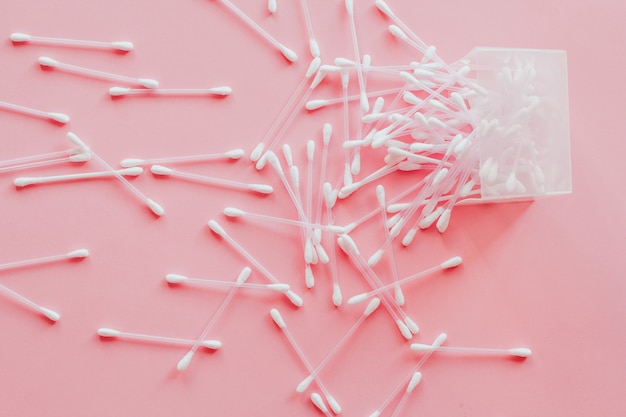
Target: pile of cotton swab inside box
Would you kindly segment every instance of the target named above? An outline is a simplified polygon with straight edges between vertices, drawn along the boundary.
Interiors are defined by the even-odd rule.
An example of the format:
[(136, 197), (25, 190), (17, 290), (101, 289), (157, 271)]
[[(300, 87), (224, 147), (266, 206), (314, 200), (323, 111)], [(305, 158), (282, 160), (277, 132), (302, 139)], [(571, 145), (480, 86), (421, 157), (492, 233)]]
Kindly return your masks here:
[[(436, 261), (427, 269), (402, 278), (396, 267), (393, 242), (398, 238), (405, 247), (411, 245), (420, 230), (434, 226), (442, 233), (448, 229), (453, 209), (464, 202), (528, 198), (547, 194), (545, 162), (552, 144), (539, 137), (547, 117), (545, 85), (537, 81), (538, 70), (527, 54), (511, 54), (496, 64), (485, 64), (472, 56), (447, 64), (437, 54), (436, 48), (423, 42), (382, 0), (376, 0), (375, 5), (392, 24), (388, 28), (393, 37), (413, 49), (416, 60), (403, 66), (380, 66), (371, 55), (361, 55), (352, 0), (344, 1), (353, 49), (349, 57), (335, 57), (330, 64), (324, 64), (306, 0), (301, 0), (312, 59), (295, 90), (262, 139), (252, 148), (249, 156), (259, 171), (269, 165), (287, 194), (297, 218), (284, 218), (224, 204), (223, 215), (231, 221), (228, 227), (245, 227), (246, 223), (256, 221), (298, 228), (305, 286), (310, 289), (316, 285), (315, 272), (323, 267), (331, 279), (332, 301), (336, 308), (345, 305), (337, 265), (338, 258), (345, 257), (371, 289), (347, 298), (348, 307), (368, 300), (363, 312), (316, 367), (307, 358), (277, 307), (267, 311), (309, 373), (295, 388), (303, 393), (313, 384), (323, 393), (311, 392), (310, 400), (325, 416), (342, 412), (341, 404), (321, 381), (319, 373), (380, 306), (405, 340), (412, 339), (421, 329), (402, 307), (409, 302), (401, 286), (420, 279), (450, 273), (463, 262), (457, 254)], [(156, 178), (169, 177), (266, 195), (274, 192), (273, 186), (254, 181), (249, 183), (206, 176), (170, 167), (187, 163), (220, 160), (244, 163), (245, 150), (238, 149), (194, 155), (153, 158), (128, 158), (121, 161), (122, 169), (115, 169), (72, 132), (67, 137), (76, 146), (71, 150), (0, 162), (0, 173), (62, 163), (95, 161), (105, 170), (44, 177), (15, 177), (15, 187), (109, 177), (117, 180), (158, 217), (165, 211), (124, 177), (141, 175), (147, 165)], [(190, 277), (176, 273), (165, 274), (168, 284), (229, 288), (227, 295), (197, 337), (192, 339), (134, 333), (103, 327), (98, 330), (100, 337), (189, 346), (188, 352), (178, 361), (177, 370), (186, 370), (199, 348), (221, 349), (222, 342), (208, 338), (214, 325), (239, 291), (274, 293), (277, 299), (304, 308), (306, 298), (293, 291), (293, 282), (285, 282), (262, 263), (216, 219), (208, 219), (208, 227), (218, 239), (235, 252), (247, 263), (235, 280)], [(528, 357), (532, 352), (526, 348), (497, 349), (487, 348), (443, 347), (447, 334), (441, 334), (431, 343), (413, 343), (410, 349), (423, 354), (405, 378), (371, 416), (378, 416), (395, 400), (394, 417), (402, 411), (410, 395), (426, 376), (420, 368), (432, 354), (450, 353)], [(144, 88), (110, 87), (110, 96), (229, 95), (233, 90), (229, 87), (194, 89), (159, 89), (157, 80), (122, 76), (41, 57), (38, 62), (44, 67), (139, 86)], [(318, 139), (298, 143), (289, 139), (289, 129), (307, 109), (311, 118), (319, 108), (332, 107), (343, 116), (340, 130), (328, 123), (320, 124)], [(357, 193), (368, 193), (377, 206), (368, 214), (344, 224), (335, 224), (334, 207)], [(129, 42), (75, 41), (13, 33), (13, 42), (71, 45), (129, 51), (135, 46)], [(292, 63), (298, 59), (294, 52), (282, 44), (228, 0), (218, 1), (253, 29)], [(363, 255), (351, 233), (377, 215), (384, 226), (377, 235), (371, 235), (379, 248)], [(376, 182), (400, 172), (413, 176), (412, 184), (400, 193), (388, 199), (385, 188)], [(70, 121), (67, 116), (0, 102), (0, 107), (64, 123)], [(0, 290), (55, 321), (59, 315), (0, 285)], [(315, 89), (322, 83), (335, 83), (338, 98), (315, 98)], [(368, 91), (367, 82), (381, 75), (391, 84), (386, 90)], [(384, 277), (373, 268), (386, 255), (391, 263), (391, 278)], [(342, 177), (333, 179), (327, 169), (331, 161), (343, 161)], [(84, 249), (33, 263), (88, 256)], [(306, 148), (306, 161), (300, 167), (292, 149)], [(368, 153), (379, 157), (377, 167), (361, 163)], [(335, 154), (329, 144), (340, 140), (342, 154)], [(488, 71), (495, 82), (485, 83), (478, 73)], [(259, 275), (266, 280), (262, 283), (247, 282), (249, 277)], [(269, 0), (268, 11), (277, 13), (279, 4)], [(349, 84), (357, 82), (358, 94), (350, 95)], [(358, 119), (351, 117), (358, 106)], [(18, 266), (0, 264), (0, 269)]]

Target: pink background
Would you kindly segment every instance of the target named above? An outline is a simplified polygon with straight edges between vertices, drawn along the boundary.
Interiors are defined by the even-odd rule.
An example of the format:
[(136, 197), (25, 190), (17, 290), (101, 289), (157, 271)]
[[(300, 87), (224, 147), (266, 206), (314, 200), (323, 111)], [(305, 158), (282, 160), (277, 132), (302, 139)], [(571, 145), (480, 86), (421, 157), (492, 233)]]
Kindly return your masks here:
[[(17, 174), (0, 174), (0, 263), (87, 248), (92, 255), (84, 261), (0, 273), (0, 282), (61, 313), (62, 319), (54, 325), (5, 297), (0, 297), (0, 412), (1, 416), (66, 415), (164, 416), (231, 415), (316, 415), (306, 395), (295, 394), (295, 386), (307, 373), (269, 317), (269, 308), (278, 307), (311, 362), (318, 363), (361, 313), (362, 306), (332, 307), (327, 268), (316, 268), (317, 286), (309, 291), (304, 287), (298, 229), (246, 221), (228, 221), (220, 214), (225, 205), (292, 218), (296, 215), (272, 170), (257, 173), (248, 161), (194, 165), (185, 170), (232, 179), (273, 184), (276, 193), (264, 197), (144, 174), (132, 182), (167, 209), (164, 217), (156, 219), (115, 181), (69, 183), (16, 190), (11, 181)], [(457, 271), (406, 287), (407, 311), (422, 327), (413, 341), (427, 343), (444, 330), (450, 346), (531, 346), (535, 355), (526, 361), (435, 355), (423, 368), (424, 378), (402, 415), (463, 416), (623, 416), (626, 410), (623, 388), (626, 382), (626, 310), (624, 193), (623, 88), (626, 3), (619, 1), (473, 1), (421, 2), (389, 0), (393, 10), (448, 62), (460, 58), (476, 46), (564, 49), (568, 52), (574, 194), (534, 202), (457, 208), (445, 236), (429, 229), (408, 250), (396, 247), (401, 277), (458, 254), (466, 261)], [(73, 121), (65, 127), (0, 110), (0, 160), (70, 148), (64, 134), (73, 130), (112, 165), (123, 158), (171, 156), (244, 148), (248, 153), (266, 131), (294, 89), (309, 61), (304, 22), (298, 2), (278, 1), (278, 13), (268, 16), (264, 1), (238, 1), (242, 9), (301, 57), (292, 66), (216, 1), (27, 1), (0, 1), (0, 100), (69, 114)], [(347, 416), (365, 416), (379, 406), (416, 360), (383, 310), (372, 315), (321, 375)], [(246, 248), (305, 299), (303, 308), (295, 309), (277, 295), (240, 291), (210, 334), (225, 344), (219, 352), (197, 354), (186, 373), (174, 369), (187, 348), (98, 339), (97, 327), (189, 338), (196, 338), (227, 292), (189, 286), (169, 287), (163, 277), (170, 272), (232, 281), (246, 262), (210, 232), (205, 223), (214, 217)], [(113, 72), (157, 78), (163, 87), (233, 86), (233, 95), (223, 99), (185, 98), (110, 98), (106, 90), (113, 84), (56, 71), (42, 71), (36, 61), (39, 55)], [(412, 49), (393, 40), (386, 30), (387, 22), (369, 0), (355, 2), (361, 53), (370, 53), (378, 66), (410, 62)], [(343, 0), (310, 1), (313, 24), (325, 63), (353, 53)], [(134, 41), (136, 49), (127, 55), (78, 49), (12, 44), (7, 39), (12, 31), (71, 38)], [(334, 123), (336, 147), (342, 130), (340, 106), (300, 115), (287, 137), (303, 170), (306, 139), (320, 140), (322, 123)], [(375, 208), (374, 186), (359, 191), (337, 209), (339, 224)], [(375, 250), (382, 237), (378, 217), (353, 233), (364, 254)], [(340, 256), (341, 282), (346, 298), (367, 288), (346, 259)], [(21, 176), (98, 170), (96, 162), (81, 167), (63, 166), (24, 171)], [(406, 175), (384, 181), (391, 196), (411, 181)], [(337, 80), (324, 84), (314, 97), (339, 97)], [(374, 156), (365, 162), (365, 173), (376, 167)], [(388, 263), (382, 262), (376, 270), (388, 277)], [(249, 282), (266, 282), (256, 271)], [(340, 172), (332, 163), (333, 179)]]

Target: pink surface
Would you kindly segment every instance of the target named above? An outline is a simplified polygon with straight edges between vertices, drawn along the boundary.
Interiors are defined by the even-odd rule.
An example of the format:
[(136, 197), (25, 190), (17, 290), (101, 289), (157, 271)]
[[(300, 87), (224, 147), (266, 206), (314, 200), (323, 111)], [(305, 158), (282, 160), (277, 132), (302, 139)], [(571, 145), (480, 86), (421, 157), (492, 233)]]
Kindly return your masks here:
[[(314, 415), (319, 412), (294, 388), (307, 372), (269, 317), (270, 307), (279, 307), (290, 329), (311, 362), (317, 364), (359, 316), (364, 305), (332, 307), (327, 268), (316, 268), (317, 287), (305, 289), (298, 229), (244, 220), (226, 220), (220, 212), (226, 205), (294, 219), (295, 214), (278, 179), (270, 169), (257, 173), (247, 160), (184, 167), (188, 171), (234, 179), (273, 184), (275, 194), (264, 197), (144, 174), (132, 182), (167, 210), (164, 217), (156, 219), (116, 182), (106, 180), (15, 189), (11, 181), (18, 174), (0, 174), (0, 263), (88, 248), (92, 255), (86, 260), (0, 273), (0, 282), (61, 313), (62, 319), (54, 325), (3, 296), (0, 300), (0, 416), (64, 415), (167, 416), (227, 415)], [(448, 346), (531, 346), (534, 355), (526, 361), (436, 355), (423, 366), (424, 378), (401, 415), (466, 416), (624, 416), (626, 285), (623, 277), (625, 228), (621, 129), (625, 31), (622, 20), (626, 7), (622, 1), (505, 2), (489, 0), (417, 3), (397, 0), (389, 2), (398, 15), (449, 62), (460, 58), (475, 46), (563, 49), (568, 53), (574, 194), (527, 203), (464, 207), (455, 210), (448, 232), (426, 231), (407, 249), (395, 248), (401, 277), (458, 254), (465, 258), (462, 267), (406, 288), (406, 310), (421, 326), (415, 342), (430, 343), (439, 332), (448, 333)], [(126, 157), (154, 157), (223, 151), (237, 147), (249, 151), (260, 140), (299, 81), (309, 61), (304, 23), (298, 2), (279, 1), (277, 14), (268, 16), (264, 1), (239, 1), (242, 9), (301, 57), (292, 66), (215, 1), (58, 2), (0, 2), (0, 24), (5, 40), (12, 31), (59, 37), (134, 41), (136, 49), (128, 54), (0, 43), (0, 100), (69, 114), (73, 121), (66, 127), (0, 110), (0, 160), (69, 148), (65, 133), (73, 130), (111, 165)], [(321, 375), (332, 394), (341, 402), (346, 416), (366, 416), (381, 404), (417, 359), (383, 310), (372, 315)], [(175, 369), (186, 348), (99, 339), (95, 330), (101, 327), (195, 339), (227, 292), (165, 283), (166, 272), (233, 281), (246, 262), (205, 227), (212, 217), (269, 269), (305, 298), (299, 310), (277, 295), (240, 290), (210, 334), (225, 345), (215, 353), (199, 352), (184, 374)], [(112, 100), (107, 93), (111, 83), (40, 68), (36, 60), (39, 55), (113, 72), (159, 79), (163, 88), (232, 86), (234, 95), (222, 99), (130, 97)], [(355, 2), (361, 53), (371, 53), (375, 65), (404, 64), (412, 58), (411, 49), (394, 41), (386, 31), (387, 22), (369, 1)], [(311, 2), (312, 20), (326, 64), (337, 56), (353, 56), (348, 22), (342, 1)], [(335, 125), (334, 145), (339, 146), (342, 122), (340, 107), (300, 115), (286, 136), (303, 171), (306, 139), (320, 141), (323, 122)], [(339, 224), (375, 208), (374, 186), (367, 186), (337, 208)], [(365, 255), (376, 249), (382, 236), (379, 217), (355, 231), (354, 236)], [(345, 298), (367, 289), (349, 262), (340, 255), (341, 282)], [(81, 167), (63, 166), (24, 171), (26, 176), (97, 170), (96, 162)], [(384, 181), (391, 197), (411, 181), (405, 174)], [(323, 85), (314, 97), (339, 97), (340, 89), (336, 80)], [(249, 282), (266, 282), (255, 270)], [(388, 277), (387, 261), (375, 268)], [(379, 156), (364, 161), (371, 170)], [(340, 173), (332, 163), (332, 179)]]

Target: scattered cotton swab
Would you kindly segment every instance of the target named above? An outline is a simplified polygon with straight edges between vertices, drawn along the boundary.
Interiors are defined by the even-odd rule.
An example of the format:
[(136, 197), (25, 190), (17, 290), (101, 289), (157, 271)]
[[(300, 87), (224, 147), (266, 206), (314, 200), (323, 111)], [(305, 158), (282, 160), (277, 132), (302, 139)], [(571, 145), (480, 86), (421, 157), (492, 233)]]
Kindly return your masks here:
[[(230, 303), (240, 285), (235, 285), (228, 293), (213, 316), (209, 321), (198, 338), (193, 344), (191, 348), (184, 357), (180, 359), (177, 365), (178, 371), (183, 371), (187, 369), (191, 361), (197, 350), (202, 344), (211, 329), (221, 316), (223, 312)], [(236, 284), (243, 284), (249, 277), (251, 273), (251, 269), (245, 266), (239, 274), (236, 280)]]
[[(252, 256), (237, 242), (231, 237), (227, 233), (215, 220), (209, 220), (208, 225), (213, 232), (224, 239), (229, 245), (245, 258), (271, 282), (275, 284), (280, 284), (279, 280)], [(290, 301), (296, 306), (298, 307), (302, 306), (303, 302), (302, 298), (291, 290), (284, 293)]]
[(152, 158), (148, 159), (130, 158), (125, 159), (120, 162), (121, 167), (130, 167), (144, 165), (151, 165), (167, 163), (169, 164), (176, 163), (183, 163), (222, 160), (237, 160), (244, 156), (244, 151), (240, 149), (235, 149), (220, 153), (204, 154), (174, 157)]
[[(313, 373), (314, 369), (304, 354), (291, 333), (288, 329), (282, 316), (276, 308), (272, 308), (270, 312), (271, 317), (274, 322), (281, 330), (287, 339), (290, 345), (306, 368), (310, 375)], [(320, 389), (324, 395), (334, 413), (337, 414), (341, 413), (341, 407), (328, 391), (321, 381), (317, 374), (314, 379)]]
[(35, 109), (2, 101), (0, 101), (0, 108), (24, 114), (35, 117), (46, 119), (57, 122), (62, 124), (66, 124), (70, 121), (70, 117), (65, 114), (56, 112), (48, 112)]
[[(65, 163), (82, 163), (91, 159), (91, 154), (83, 152), (66, 156), (60, 158), (36, 160), (34, 157), (33, 162), (19, 163), (11, 165), (11, 161), (4, 161), (0, 162), (0, 173), (27, 169), (45, 166), (47, 166)], [(27, 158), (19, 158), (23, 160)]]
[[(109, 328), (99, 328), (96, 333), (103, 338), (114, 338), (158, 343), (178, 345), (192, 345), (197, 341), (195, 340), (169, 337), (127, 332), (117, 330)], [(204, 340), (199, 344), (203, 347), (213, 350), (221, 348), (222, 344), (219, 340)]]
[(270, 194), (273, 192), (273, 188), (269, 185), (263, 184), (253, 184), (245, 183), (218, 178), (199, 175), (180, 171), (159, 165), (151, 165), (151, 172), (156, 175), (173, 177), (200, 182), (238, 190), (251, 191), (263, 194)]
[(396, 407), (391, 417), (398, 417), (403, 409), (407, 401), (409, 396), (414, 390), (421, 381), (423, 375), (419, 372), (415, 372), (407, 385), (407, 387)]
[(228, 207), (223, 210), (224, 215), (231, 218), (244, 217), (254, 218), (259, 220), (291, 225), (301, 227), (310, 227), (316, 229), (323, 230), (337, 234), (343, 234), (347, 231), (344, 227), (332, 225), (322, 225), (305, 222), (283, 218), (249, 212), (233, 207)]
[(146, 88), (137, 89), (121, 87), (111, 87), (109, 90), (109, 94), (114, 97), (127, 96), (127, 95), (172, 96), (226, 96), (232, 94), (232, 87), (223, 86), (221, 87), (217, 87), (205, 89), (198, 88), (194, 89), (184, 89), (180, 88), (176, 89), (152, 88), (144, 89)]
[(62, 254), (43, 257), (19, 261), (4, 264), (0, 264), (0, 271), (5, 270), (18, 268), (44, 264), (57, 262), (59, 261), (77, 259), (81, 259), (89, 256), (89, 251), (86, 249), (78, 249), (73, 251)]
[(124, 41), (118, 41), (108, 42), (85, 40), (80, 40), (59, 38), (49, 37), (35, 36), (23, 33), (16, 33), (18, 32), (10, 34), (10, 40), (15, 43), (30, 43), (45, 44), (63, 46), (71, 46), (92, 48), (101, 49), (109, 49), (127, 52), (133, 50), (134, 46), (132, 42)]
[(426, 344), (413, 343), (410, 347), (412, 351), (421, 352), (436, 352), (451, 353), (483, 355), (501, 355), (526, 358), (531, 356), (532, 352), (529, 348), (512, 348), (508, 349), (490, 348), (460, 347), (436, 347)]
[(46, 316), (49, 319), (56, 322), (60, 319), (60, 315), (56, 312), (47, 308), (43, 307), (39, 305), (27, 298), (16, 292), (1, 284), (0, 285), (0, 292), (2, 292), (34, 311)]
[(43, 177), (19, 177), (14, 179), (14, 185), (17, 187), (23, 187), (35, 184), (41, 184), (72, 181), (115, 177), (119, 175), (128, 176), (137, 176), (144, 172), (142, 167), (133, 167), (110, 171), (91, 172), (51, 176)]
[(353, 325), (337, 343), (307, 378), (300, 382), (296, 389), (300, 393), (305, 391), (311, 383), (326, 365), (362, 324), (366, 318), (370, 316), (378, 307), (380, 304), (380, 300), (376, 298), (372, 299), (359, 318)]
[(320, 49), (314, 33), (311, 18), (310, 11), (308, 5), (307, 0), (301, 0), (302, 9), (305, 19), (306, 26), (309, 38), (309, 48), (311, 55), (315, 58), (320, 56)]
[(228, 0), (217, 0), (230, 10), (234, 14), (247, 24), (252, 29), (260, 35), (274, 47), (279, 50), (284, 57), (291, 62), (297, 61), (297, 54), (279, 42), (263, 28)]
[(175, 284), (186, 283), (210, 286), (232, 287), (237, 286), (242, 288), (268, 290), (279, 292), (286, 292), (290, 290), (290, 286), (287, 284), (263, 284), (241, 283), (208, 279), (192, 278), (178, 274), (167, 274), (166, 279), (167, 283)]
[(140, 85), (147, 88), (157, 88), (159, 84), (157, 80), (145, 78), (135, 78), (101, 71), (65, 63), (59, 61), (48, 57), (43, 56), (38, 59), (39, 64), (43, 67), (58, 69), (68, 72), (106, 80), (128, 83), (135, 85)]

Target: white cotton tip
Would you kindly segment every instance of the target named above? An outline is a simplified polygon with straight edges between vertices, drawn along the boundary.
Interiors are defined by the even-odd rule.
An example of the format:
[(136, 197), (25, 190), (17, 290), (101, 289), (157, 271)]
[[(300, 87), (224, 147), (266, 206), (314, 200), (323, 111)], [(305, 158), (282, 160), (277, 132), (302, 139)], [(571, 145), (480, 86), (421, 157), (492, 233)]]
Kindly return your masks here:
[(133, 167), (141, 165), (145, 162), (143, 159), (133, 158), (128, 158), (121, 161), (120, 164), (123, 167)]
[(367, 317), (368, 316), (372, 314), (380, 305), (380, 299), (378, 298), (373, 298), (369, 303), (365, 310), (364, 309), (363, 315)]
[(314, 99), (316, 100), (311, 100), (307, 102), (305, 106), (307, 110), (315, 110), (325, 106), (328, 104), (328, 100), (318, 99)]
[(336, 196), (333, 191), (332, 186), (329, 182), (325, 182), (322, 187), (325, 203), (328, 208), (333, 208), (336, 202)]
[(422, 59), (422, 63), (425, 63), (430, 60), (435, 56), (437, 48), (433, 45), (431, 45), (426, 50)]
[(388, 16), (391, 17), (394, 15), (391, 9), (386, 3), (384, 0), (376, 0), (375, 4), (378, 9), (383, 13)]
[(363, 113), (367, 113), (369, 111), (370, 107), (369, 102), (366, 91), (365, 90), (361, 90), (360, 95), (360, 107)]
[(90, 160), (91, 158), (91, 154), (87, 152), (84, 152), (80, 153), (69, 156), (69, 160), (72, 162), (85, 162)]
[(310, 397), (311, 400), (314, 405), (321, 411), (326, 414), (329, 412), (329, 411), (322, 398), (320, 394), (316, 393), (312, 393)]
[(60, 315), (56, 312), (47, 308), (43, 307), (39, 307), (39, 311), (49, 319), (52, 321), (56, 322), (60, 319)]
[(120, 174), (126, 176), (136, 176), (141, 175), (144, 171), (142, 167), (127, 167), (129, 168), (124, 168), (117, 171)]
[(422, 379), (422, 374), (419, 372), (415, 372), (410, 380), (406, 390), (407, 393), (411, 393), (421, 381)]
[(411, 333), (415, 334), (419, 333), (419, 328), (417, 324), (409, 317), (407, 315), (404, 320), (405, 323), (411, 332)]
[(259, 143), (253, 150), (250, 155), (250, 157), (251, 161), (256, 162), (260, 157), (264, 149), (264, 145), (263, 143)]
[(270, 315), (275, 324), (282, 329), (286, 328), (286, 324), (280, 313), (276, 308), (272, 308), (270, 311)]
[(313, 275), (313, 271), (311, 268), (311, 264), (309, 261), (304, 269), (304, 283), (308, 289), (315, 287), (315, 275)]
[(129, 93), (131, 89), (129, 88), (123, 87), (119, 87), (115, 86), (117, 87), (111, 87), (109, 90), (109, 94), (112, 96), (121, 96), (125, 95)]
[(368, 416), (371, 417), (380, 417), (381, 413), (381, 412), (377, 410), (373, 412)]
[(465, 99), (457, 92), (451, 92), (450, 97), (456, 106), (461, 110), (467, 112), (468, 108), (465, 102)]
[(334, 284), (333, 286), (332, 297), (333, 304), (337, 307), (338, 307), (342, 304), (343, 300), (342, 293), (340, 286), (338, 284)]
[(394, 294), (395, 300), (397, 305), (401, 307), (404, 306), (405, 302), (405, 297), (401, 287), (398, 285), (394, 287)]
[(363, 116), (361, 120), (364, 123), (370, 124), (386, 118), (386, 115), (382, 113), (371, 113)]
[(309, 140), (307, 143), (307, 157), (308, 161), (312, 162), (314, 158), (315, 150), (315, 143), (313, 140)]
[(65, 124), (69, 122), (71, 118), (67, 115), (62, 113), (53, 112), (49, 112), (45, 115), (47, 115), (47, 117), (57, 122)]
[(154, 214), (158, 216), (162, 216), (164, 213), (164, 209), (157, 203), (153, 200), (147, 197), (146, 202), (146, 203), (149, 208)]
[(226, 96), (232, 94), (232, 88), (228, 86), (222, 86), (220, 87), (214, 87), (209, 89), (210, 93), (215, 95)]
[(439, 207), (426, 216), (419, 222), (418, 227), (423, 230), (428, 228), (432, 226), (432, 225), (439, 217), (443, 212), (443, 207)]
[(38, 61), (40, 65), (48, 67), (56, 67), (59, 63), (60, 62), (49, 57), (42, 56), (38, 58)]
[(250, 276), (252, 271), (250, 267), (244, 267), (237, 277), (236, 282), (238, 284), (242, 284), (246, 282)]
[(409, 91), (406, 91), (403, 95), (403, 100), (407, 103), (413, 105), (417, 105), (415, 106), (421, 105), (425, 102), (413, 93)]
[(380, 207), (384, 208), (386, 204), (385, 197), (385, 191), (384, 186), (380, 185), (377, 185), (376, 190), (376, 195), (378, 203)]
[(267, 153), (264, 153), (256, 163), (255, 165), (255, 169), (260, 170), (262, 170), (266, 164), (267, 162)]
[(151, 89), (158, 88), (159, 84), (158, 80), (144, 78), (140, 78), (137, 80), (139, 84), (147, 88)]
[(130, 51), (134, 49), (134, 46), (132, 42), (126, 41), (116, 41), (111, 43), (111, 46), (115, 49), (122, 51)]
[(373, 267), (378, 264), (379, 261), (381, 260), (384, 253), (384, 249), (379, 249), (373, 254), (369, 257), (368, 262), (367, 262), (370, 267)]
[(429, 125), (444, 130), (448, 129), (448, 125), (439, 119), (435, 117), (429, 117), (428, 120)]
[(35, 184), (39, 182), (38, 178), (28, 177), (16, 177), (13, 182), (16, 187), (24, 187), (30, 185)]
[(413, 241), (416, 235), (418, 229), (416, 228), (411, 228), (405, 235), (402, 240), (402, 242), (401, 242), (403, 246), (408, 247)]
[(314, 255), (313, 254), (314, 250), (313, 245), (310, 239), (306, 239), (308, 240), (305, 242), (304, 251), (304, 259), (306, 264), (312, 264), (313, 262)]
[(285, 294), (292, 304), (300, 308), (303, 304), (303, 300), (300, 296), (293, 292), (294, 291), (288, 290)]
[(352, 0), (345, 0), (345, 4), (346, 10), (350, 17), (354, 15), (354, 1)]
[(362, 186), (359, 182), (355, 182), (344, 186), (345, 187), (342, 187), (338, 194), (338, 198), (340, 199), (344, 199), (346, 198), (357, 190)]
[(237, 160), (244, 156), (245, 152), (241, 149), (233, 149), (224, 153), (225, 157), (226, 157), (233, 160)]
[(280, 163), (277, 156), (271, 151), (268, 151), (265, 155), (267, 160), (270, 164), (280, 175), (284, 175), (284, 172)]
[(364, 301), (368, 298), (368, 293), (364, 293), (356, 295), (348, 299), (347, 303), (350, 305), (354, 305), (360, 303)]
[(316, 244), (315, 246), (315, 250), (317, 253), (319, 260), (322, 264), (328, 264), (330, 260), (330, 258), (328, 254), (324, 248), (321, 244)]
[(277, 1), (275, 0), (269, 0), (268, 3), (268, 12), (272, 14), (273, 14), (276, 12), (277, 8)]
[(273, 291), (280, 292), (286, 292), (290, 290), (290, 286), (288, 284), (280, 283), (273, 283), (271, 284), (267, 284), (266, 288)]
[(333, 129), (331, 124), (329, 123), (325, 123), (322, 130), (323, 142), (326, 146), (329, 144)]
[(177, 370), (179, 371), (183, 371), (187, 369), (194, 355), (194, 351), (189, 351), (177, 364)]
[(509, 349), (508, 352), (510, 355), (523, 358), (530, 357), (532, 353), (531, 349), (527, 348), (512, 348), (514, 349)]
[(437, 336), (432, 345), (432, 347), (437, 348), (442, 347), (440, 346), (444, 344), (447, 339), (447, 334), (445, 333), (441, 333), (441, 334)]
[(200, 343), (201, 345), (202, 346), (209, 349), (216, 350), (220, 349), (222, 346), (222, 345), (221, 341), (215, 340), (205, 340)]
[(354, 154), (350, 168), (351, 172), (353, 175), (357, 175), (360, 173), (361, 165), (361, 154), (358, 152)]
[(219, 235), (220, 236), (226, 236), (226, 233), (224, 229), (214, 220), (210, 220), (208, 223), (209, 228), (215, 233)]
[(438, 171), (434, 178), (432, 182), (433, 185), (436, 185), (440, 183), (447, 175), (449, 171), (449, 169), (447, 168), (442, 168), (442, 169)]
[(120, 331), (109, 328), (100, 328), (97, 330), (97, 334), (102, 337), (116, 337), (120, 335), (121, 333)]
[(294, 165), (293, 155), (292, 152), (291, 148), (288, 144), (284, 144), (282, 148), (283, 155), (288, 166), (290, 167)]
[(347, 227), (342, 226), (332, 225), (328, 225), (328, 231), (335, 234), (341, 234), (339, 235), (345, 234), (349, 232), (346, 228)]
[(300, 393), (304, 392), (309, 386), (312, 382), (314, 378), (311, 376), (306, 377), (303, 381), (299, 383), (296, 389), (297, 392)]
[(505, 190), (510, 193), (514, 192), (518, 181), (515, 172), (511, 172), (507, 178), (507, 179), (505, 183)]
[(168, 283), (175, 284), (182, 283), (188, 280), (188, 277), (178, 274), (167, 274), (165, 279)]
[(330, 407), (334, 414), (339, 414), (343, 411), (339, 403), (331, 396), (330, 395), (326, 395), (326, 399)]
[(321, 54), (320, 50), (319, 45), (316, 39), (310, 37), (309, 42), (309, 49), (311, 54), (314, 58), (318, 58)]
[(273, 187), (269, 185), (265, 184), (248, 184), (248, 189), (255, 192), (263, 194), (269, 194), (273, 193)]
[(451, 209), (447, 208), (441, 214), (441, 215), (437, 221), (436, 226), (437, 230), (441, 233), (443, 233), (447, 230), (449, 223), (451, 215)]
[(77, 135), (72, 132), (67, 132), (66, 136), (69, 140), (79, 148), (85, 152), (89, 152), (89, 148)]
[(291, 62), (296, 62), (298, 57), (296, 53), (285, 46), (280, 44), (279, 49), (281, 53), (282, 53), (285, 58)]
[(427, 344), (416, 343), (414, 343), (410, 345), (410, 349), (413, 351), (420, 352), (424, 352), (433, 351), (436, 349), (432, 346)]
[(418, 143), (413, 143), (409, 146), (409, 150), (412, 152), (416, 153), (429, 151), (433, 149), (434, 145), (433, 144), (417, 142)]
[(409, 39), (405, 32), (397, 26), (395, 25), (389, 25), (388, 29), (391, 34), (396, 37), (404, 41), (408, 41)]
[(153, 174), (157, 175), (161, 175), (168, 176), (174, 173), (176, 171), (175, 170), (164, 166), (158, 165), (152, 165), (150, 169)]
[(290, 176), (293, 184), (296, 189), (300, 188), (300, 175), (298, 167), (294, 165), (293, 164), (290, 168)]
[(66, 257), (71, 259), (84, 258), (89, 256), (89, 251), (86, 249), (79, 249), (70, 252), (66, 254)]
[(343, 243), (349, 251), (353, 252), (354, 254), (359, 255), (360, 253), (358, 248), (354, 240), (347, 234), (343, 235), (342, 235), (340, 239), (341, 239)]
[(14, 42), (25, 42), (30, 40), (31, 39), (31, 35), (26, 34), (22, 33), (12, 33), (10, 36), (10, 40)]
[(459, 266), (462, 262), (462, 258), (459, 256), (455, 256), (441, 263), (440, 266), (443, 269), (448, 269), (453, 268)]
[(396, 319), (396, 324), (401, 333), (404, 338), (408, 340), (412, 339), (413, 335), (410, 330), (406, 325), (401, 319)]
[(351, 60), (347, 58), (342, 57), (339, 57), (335, 58), (334, 63), (335, 65), (340, 67), (345, 68), (355, 67), (358, 64), (353, 60)]

